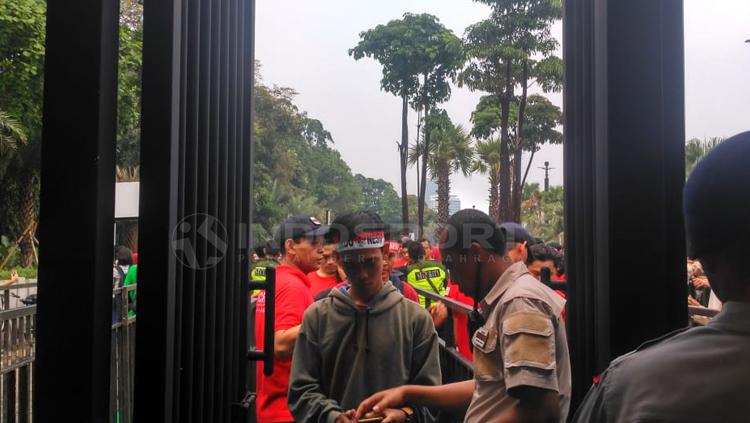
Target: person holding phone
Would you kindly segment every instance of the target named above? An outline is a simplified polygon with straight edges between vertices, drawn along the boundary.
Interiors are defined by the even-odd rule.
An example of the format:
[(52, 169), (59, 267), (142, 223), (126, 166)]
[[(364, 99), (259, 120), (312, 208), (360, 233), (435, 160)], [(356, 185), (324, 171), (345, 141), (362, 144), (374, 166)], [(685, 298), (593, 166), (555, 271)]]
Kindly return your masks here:
[[(353, 421), (354, 410), (364, 399), (378, 391), (406, 384), (419, 385), (439, 385), (441, 381), (438, 337), (429, 313), (417, 303), (406, 299), (394, 285), (382, 277), (385, 248), (385, 225), (377, 214), (367, 211), (360, 211), (341, 216), (333, 222), (328, 236), (336, 244), (342, 266), (350, 283), (333, 289), (327, 297), (316, 302), (305, 313), (295, 346), (293, 357), (289, 393), (289, 408), (297, 422), (337, 422), (344, 423)], [(388, 407), (359, 420), (388, 423), (412, 421), (417, 422), (431, 421), (429, 410), (407, 404)]]

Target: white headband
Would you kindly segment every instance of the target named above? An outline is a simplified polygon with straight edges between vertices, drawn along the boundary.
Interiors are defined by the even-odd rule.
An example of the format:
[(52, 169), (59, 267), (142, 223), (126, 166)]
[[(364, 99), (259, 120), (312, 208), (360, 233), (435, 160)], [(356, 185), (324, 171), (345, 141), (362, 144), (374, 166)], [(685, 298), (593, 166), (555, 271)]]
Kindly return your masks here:
[(348, 251), (372, 248), (382, 248), (385, 244), (385, 236), (384, 231), (365, 231), (357, 234), (354, 238), (347, 241), (339, 242), (337, 249), (339, 253)]

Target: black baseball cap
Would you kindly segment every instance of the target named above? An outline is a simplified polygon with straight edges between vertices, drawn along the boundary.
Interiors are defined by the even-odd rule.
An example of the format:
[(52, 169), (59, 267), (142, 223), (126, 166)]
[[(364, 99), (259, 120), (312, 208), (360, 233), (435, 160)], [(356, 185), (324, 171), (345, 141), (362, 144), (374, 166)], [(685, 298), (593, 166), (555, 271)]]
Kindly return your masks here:
[(515, 222), (505, 222), (499, 225), (505, 237), (506, 243), (521, 243), (526, 242), (528, 261), (533, 261), (533, 255), (530, 248), (533, 245), (537, 243), (535, 238), (520, 224)]
[(313, 216), (306, 214), (292, 215), (282, 222), (277, 229), (274, 236), (274, 240), (278, 246), (282, 246), (287, 239), (295, 239), (307, 237), (325, 236), (329, 230), (329, 225), (324, 225), (317, 219)]

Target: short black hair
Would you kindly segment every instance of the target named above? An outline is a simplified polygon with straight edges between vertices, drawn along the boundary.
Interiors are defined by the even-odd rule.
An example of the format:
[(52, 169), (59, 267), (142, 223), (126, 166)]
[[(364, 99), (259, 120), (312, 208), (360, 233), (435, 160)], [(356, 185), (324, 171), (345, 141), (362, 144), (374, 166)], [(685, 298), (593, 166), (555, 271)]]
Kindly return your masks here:
[(477, 242), (484, 248), (494, 252), (499, 255), (503, 255), (506, 250), (506, 243), (504, 234), (502, 230), (487, 214), (475, 209), (463, 209), (450, 216), (443, 230), (447, 233), (447, 244), (440, 247), (449, 250), (457, 250), (464, 251), (468, 250), (473, 242)]
[(115, 257), (118, 265), (128, 265), (128, 266), (133, 264), (133, 254), (130, 249), (126, 247), (121, 245), (116, 248)]
[(269, 256), (274, 257), (279, 254), (280, 250), (280, 248), (277, 244), (273, 239), (270, 239), (265, 242), (265, 247), (264, 245), (266, 256)]
[(343, 215), (336, 218), (333, 222), (326, 238), (326, 242), (337, 243), (344, 241), (348, 241), (357, 234), (366, 231), (387, 231), (388, 227), (382, 220), (378, 214), (368, 210), (362, 210)]
[(408, 253), (410, 259), (415, 260), (420, 260), (424, 259), (425, 255), (425, 251), (423, 246), (421, 242), (414, 241), (410, 241), (407, 246)]
[(261, 245), (254, 248), (254, 251), (256, 255), (260, 258), (265, 258), (266, 256), (266, 251), (265, 247)]
[(538, 244), (535, 244), (529, 247), (530, 251), (533, 256), (534, 261), (546, 261), (550, 260), (554, 261), (557, 256), (556, 252), (553, 248), (546, 245), (542, 243)]

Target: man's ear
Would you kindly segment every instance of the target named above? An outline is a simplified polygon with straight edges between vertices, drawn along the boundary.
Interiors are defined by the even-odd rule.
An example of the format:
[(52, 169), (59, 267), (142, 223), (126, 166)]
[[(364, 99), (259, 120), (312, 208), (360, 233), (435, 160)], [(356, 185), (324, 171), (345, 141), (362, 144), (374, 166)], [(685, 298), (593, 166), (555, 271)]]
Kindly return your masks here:
[(481, 260), (483, 260), (484, 259), (486, 254), (484, 250), (478, 242), (474, 241), (470, 244), (469, 250), (469, 254), (473, 257), (477, 257)]
[(286, 254), (294, 254), (293, 249), (293, 248), (295, 244), (294, 240), (290, 239), (286, 239), (284, 242), (284, 243)]

